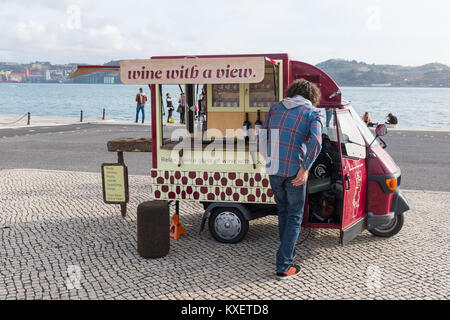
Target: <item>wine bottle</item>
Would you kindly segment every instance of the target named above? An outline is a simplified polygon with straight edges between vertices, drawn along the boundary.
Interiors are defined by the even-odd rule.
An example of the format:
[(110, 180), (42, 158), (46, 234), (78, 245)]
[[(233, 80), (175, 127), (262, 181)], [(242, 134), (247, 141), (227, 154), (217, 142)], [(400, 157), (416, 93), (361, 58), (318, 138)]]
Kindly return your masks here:
[(205, 132), (206, 130), (206, 116), (204, 115), (201, 116), (202, 127), (202, 131)]
[(261, 121), (261, 113), (259, 109), (257, 111), (257, 119), (255, 123), (255, 137), (257, 138), (259, 136), (259, 132), (262, 128), (262, 124), (263, 125)]
[(244, 136), (245, 141), (248, 142), (249, 140), (249, 132), (251, 125), (251, 123), (249, 121), (249, 115), (250, 114), (246, 113), (246, 119), (243, 124), (243, 128)]

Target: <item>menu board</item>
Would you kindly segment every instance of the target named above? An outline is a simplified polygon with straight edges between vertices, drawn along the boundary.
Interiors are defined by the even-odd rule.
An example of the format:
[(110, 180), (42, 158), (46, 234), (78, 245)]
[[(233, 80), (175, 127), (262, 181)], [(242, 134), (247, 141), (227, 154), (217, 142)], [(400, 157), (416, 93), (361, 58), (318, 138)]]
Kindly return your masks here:
[(123, 165), (119, 164), (102, 164), (102, 180), (103, 190), (104, 202), (110, 204), (124, 204), (128, 202), (128, 188), (127, 167)]
[(251, 84), (250, 85), (249, 95), (250, 99), (250, 107), (261, 108), (270, 107), (278, 100), (274, 89), (280, 89), (275, 87), (274, 78), (273, 72), (267, 72), (266, 70), (265, 76), (263, 81), (259, 83)]
[(212, 86), (212, 107), (230, 107), (234, 108), (239, 107), (240, 97), (240, 88), (239, 84), (216, 84)]

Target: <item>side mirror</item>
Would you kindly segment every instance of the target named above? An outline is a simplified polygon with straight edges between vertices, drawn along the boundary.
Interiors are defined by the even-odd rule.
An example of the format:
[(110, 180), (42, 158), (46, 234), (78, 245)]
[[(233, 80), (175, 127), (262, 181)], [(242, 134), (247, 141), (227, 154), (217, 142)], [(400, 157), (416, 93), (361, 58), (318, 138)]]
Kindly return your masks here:
[(384, 136), (387, 134), (387, 126), (385, 124), (381, 124), (377, 126), (376, 131), (376, 135), (377, 137)]

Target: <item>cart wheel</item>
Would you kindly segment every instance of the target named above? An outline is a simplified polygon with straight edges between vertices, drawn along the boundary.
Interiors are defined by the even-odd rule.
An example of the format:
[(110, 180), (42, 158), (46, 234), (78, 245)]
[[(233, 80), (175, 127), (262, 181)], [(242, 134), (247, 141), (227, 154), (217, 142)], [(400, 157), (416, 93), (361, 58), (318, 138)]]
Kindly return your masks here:
[(403, 214), (396, 214), (393, 220), (387, 224), (380, 226), (370, 230), (368, 231), (370, 232), (376, 236), (383, 237), (388, 238), (386, 237), (391, 237), (395, 235), (402, 229), (404, 221), (404, 217)]
[(243, 240), (247, 233), (249, 228), (249, 223), (238, 209), (232, 208), (227, 208), (216, 208), (212, 213), (209, 219), (209, 230), (212, 236), (218, 241), (224, 243), (237, 243)]

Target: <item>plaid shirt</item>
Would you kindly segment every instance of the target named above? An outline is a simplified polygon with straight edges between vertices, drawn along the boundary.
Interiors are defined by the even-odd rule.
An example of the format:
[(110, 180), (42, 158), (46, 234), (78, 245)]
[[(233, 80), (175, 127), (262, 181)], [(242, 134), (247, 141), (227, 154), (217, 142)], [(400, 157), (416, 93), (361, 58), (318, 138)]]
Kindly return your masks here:
[[(290, 109), (285, 108), (281, 101), (273, 105), (267, 115), (264, 126), (268, 134), (268, 160), (267, 165), (269, 174), (286, 177), (291, 177), (296, 175), (301, 167), (309, 171), (320, 152), (322, 147), (322, 126), (319, 110), (308, 104)], [(270, 133), (272, 129), (279, 129), (278, 155), (270, 150), (272, 144), (277, 145), (276, 141), (272, 142), (271, 137), (275, 132)]]

